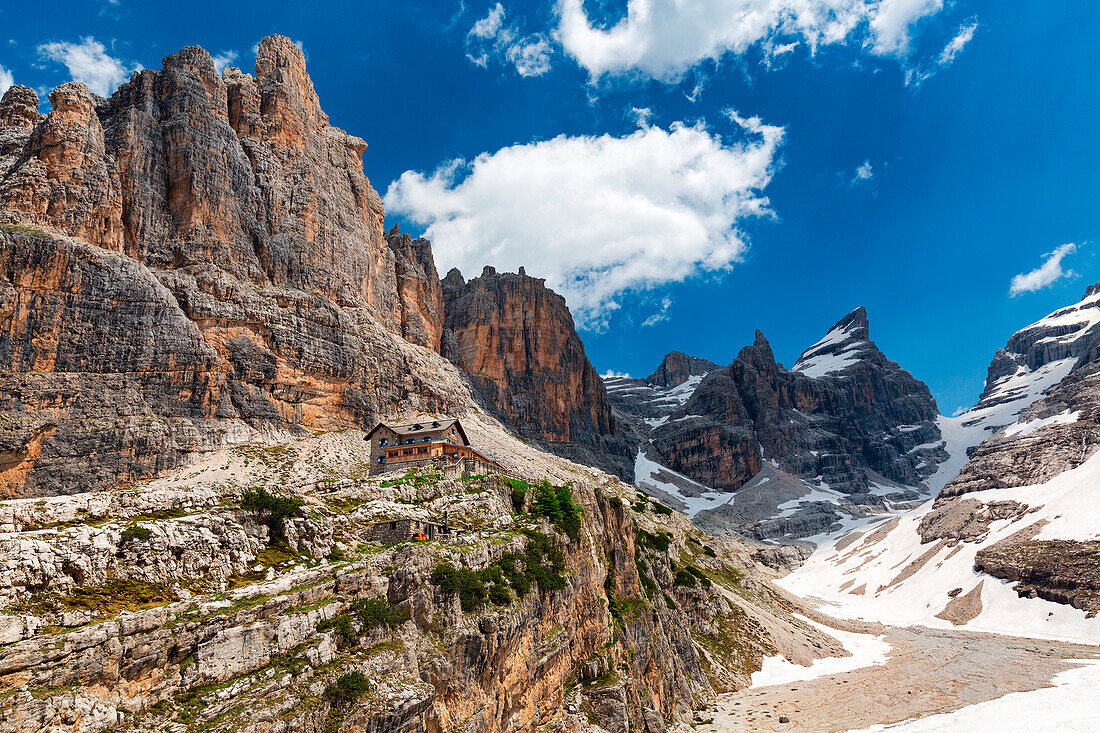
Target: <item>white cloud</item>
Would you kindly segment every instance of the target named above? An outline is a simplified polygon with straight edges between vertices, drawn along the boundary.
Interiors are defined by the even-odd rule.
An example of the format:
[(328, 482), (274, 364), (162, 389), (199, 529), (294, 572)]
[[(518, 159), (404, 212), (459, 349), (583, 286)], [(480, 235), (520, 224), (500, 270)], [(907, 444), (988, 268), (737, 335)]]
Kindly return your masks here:
[(238, 55), (237, 51), (231, 49), (229, 50), (224, 50), (212, 56), (213, 61), (218, 74), (220, 74), (237, 59)]
[(978, 22), (975, 19), (960, 27), (956, 35), (945, 47), (938, 58), (937, 63), (941, 66), (949, 66), (955, 59), (955, 58), (973, 38), (975, 32), (978, 26)]
[(644, 327), (649, 327), (669, 320), (669, 310), (673, 300), (670, 297), (666, 296), (661, 299), (661, 304), (658, 310), (645, 319), (641, 325)]
[(1010, 289), (1010, 295), (1014, 297), (1023, 293), (1038, 291), (1053, 284), (1062, 278), (1075, 276), (1073, 270), (1063, 270), (1062, 265), (1063, 258), (1074, 253), (1078, 249), (1074, 243), (1067, 243), (1044, 255), (1045, 259), (1041, 266), (1029, 272), (1018, 274), (1012, 278)]
[(859, 183), (873, 179), (874, 175), (873, 167), (869, 160), (865, 160), (855, 171), (851, 180), (851, 184), (855, 185)]
[(943, 0), (691, 0), (628, 0), (626, 16), (609, 28), (589, 18), (583, 0), (559, 0), (557, 38), (567, 52), (596, 80), (605, 75), (640, 73), (666, 82), (678, 81), (687, 71), (706, 59), (716, 60), (728, 53), (741, 54), (756, 44), (763, 43), (770, 57), (792, 52), (794, 42), (805, 42), (812, 54), (819, 46), (850, 42), (864, 45), (874, 55), (904, 57), (908, 54), (912, 29), (921, 19), (941, 11)]
[(551, 67), (550, 58), (553, 50), (549, 41), (541, 36), (533, 35), (520, 40), (508, 47), (505, 53), (506, 58), (513, 64), (520, 75), (525, 77), (540, 76), (548, 72)]
[(80, 43), (54, 42), (38, 45), (37, 50), (41, 56), (66, 66), (73, 80), (84, 82), (96, 94), (106, 97), (113, 93), (133, 72), (141, 69), (141, 65), (131, 65), (108, 55), (103, 44), (89, 36), (82, 39)]
[(513, 271), (522, 265), (565, 296), (580, 327), (596, 331), (606, 326), (608, 315), (619, 307), (618, 296), (626, 291), (648, 290), (702, 273), (726, 271), (742, 257), (748, 243), (738, 226), (745, 219), (772, 215), (763, 190), (772, 177), (785, 130), (728, 112), (729, 119), (740, 127), (741, 139), (732, 143), (701, 123), (642, 128), (626, 136), (560, 136), (550, 140), (516, 145), (472, 159), (447, 162), (428, 175), (408, 170), (388, 188), (385, 198), (386, 209), (425, 227), (442, 272), (454, 266), (474, 275), (486, 264)]
[(12, 73), (4, 67), (0, 65), (0, 97), (14, 84), (14, 78)]
[(647, 107), (643, 108), (631, 107), (628, 114), (629, 118), (633, 120), (636, 125), (643, 128), (648, 127), (651, 119), (655, 116), (652, 109)]
[(520, 75), (526, 77), (541, 76), (549, 71), (554, 48), (548, 38), (540, 34), (524, 36), (518, 26), (505, 23), (506, 11), (499, 1), (484, 17), (476, 21), (465, 37), (466, 57), (477, 66), (487, 68), (490, 58), (500, 58), (512, 65)]
[(601, 376), (604, 378), (624, 378), (628, 379), (631, 378), (630, 374), (626, 372), (616, 372), (609, 369)]
[(873, 2), (857, 3), (864, 6), (872, 31), (874, 52), (884, 55), (903, 55), (908, 52), (911, 39), (911, 29), (922, 18), (933, 15), (942, 10), (943, 4), (942, 0), (882, 0), (878, 3)]

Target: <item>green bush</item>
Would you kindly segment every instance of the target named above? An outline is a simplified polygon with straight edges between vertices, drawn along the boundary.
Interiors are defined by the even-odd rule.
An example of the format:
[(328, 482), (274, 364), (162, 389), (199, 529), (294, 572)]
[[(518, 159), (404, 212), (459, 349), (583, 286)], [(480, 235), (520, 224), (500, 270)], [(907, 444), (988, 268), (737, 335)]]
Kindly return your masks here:
[(690, 565), (685, 568), (689, 573), (697, 579), (703, 587), (709, 588), (712, 584), (709, 578), (700, 570), (696, 567)]
[(654, 580), (650, 577), (647, 564), (640, 557), (636, 557), (635, 564), (643, 589), (649, 594), (656, 592), (658, 587)]
[(695, 587), (697, 583), (696, 577), (686, 569), (680, 569), (675, 572), (674, 586)]
[(529, 541), (523, 553), (508, 553), (482, 570), (457, 569), (446, 562), (435, 567), (430, 580), (444, 591), (458, 594), (463, 612), (478, 611), (487, 601), (499, 605), (507, 605), (514, 600), (512, 593), (521, 598), (525, 597), (533, 583), (542, 591), (549, 592), (563, 589), (567, 586), (564, 574), (564, 557), (559, 548), (554, 545), (550, 537), (528, 530), (525, 535)]
[(487, 597), (487, 592), (478, 572), (465, 569), (457, 569), (447, 563), (443, 563), (434, 569), (431, 577), (432, 583), (439, 586), (445, 592), (458, 593), (461, 607), (464, 612), (472, 612), (478, 610), (484, 603)]
[(374, 598), (372, 599), (362, 599), (355, 602), (352, 608), (363, 628), (370, 628), (383, 625), (393, 628), (399, 626), (410, 618), (409, 612), (388, 602), (385, 598)]
[(272, 540), (285, 539), (285, 519), (301, 516), (302, 500), (297, 498), (274, 495), (264, 489), (247, 489), (242, 496), (241, 505), (242, 509), (254, 512), (260, 515), (267, 515), (267, 524)]
[(152, 534), (151, 530), (138, 524), (134, 524), (127, 527), (122, 531), (119, 542), (120, 547), (134, 540), (147, 540), (151, 538)]
[(665, 552), (669, 549), (670, 543), (670, 536), (664, 533), (658, 534), (650, 533), (640, 527), (636, 529), (637, 542), (642, 548), (653, 549), (661, 552)]
[(652, 509), (659, 514), (667, 516), (672, 514), (673, 510), (665, 505), (655, 500), (651, 502)]
[(709, 546), (703, 546), (703, 554), (709, 557), (716, 558), (717, 556), (715, 551)]
[(545, 478), (535, 489), (536, 493), (535, 500), (532, 510), (534, 514), (546, 518), (572, 539), (576, 539), (580, 536), (581, 522), (581, 515), (579, 509), (573, 500), (570, 489), (566, 486), (554, 487)]
[(490, 586), (488, 597), (490, 602), (496, 605), (508, 605), (512, 603), (513, 597), (511, 592), (506, 585), (499, 583), (495, 583)]
[(325, 699), (334, 706), (342, 707), (351, 704), (370, 691), (370, 685), (363, 672), (355, 671), (343, 675), (334, 682), (328, 685), (324, 692)]
[(351, 617), (347, 614), (342, 614), (331, 619), (327, 619), (320, 621), (317, 625), (317, 631), (324, 631), (332, 629), (336, 632), (336, 640), (338, 648), (344, 649), (356, 646), (358, 642), (358, 636), (351, 622)]
[(534, 508), (537, 515), (547, 518), (553, 524), (559, 524), (562, 520), (562, 510), (559, 504), (558, 496), (557, 492), (546, 478), (536, 488), (536, 495)]

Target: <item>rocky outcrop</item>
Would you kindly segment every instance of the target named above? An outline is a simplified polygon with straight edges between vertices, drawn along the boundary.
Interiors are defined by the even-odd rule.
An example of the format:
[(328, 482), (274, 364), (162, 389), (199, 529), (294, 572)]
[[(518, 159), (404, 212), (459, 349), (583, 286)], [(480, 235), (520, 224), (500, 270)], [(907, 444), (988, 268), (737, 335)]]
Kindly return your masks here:
[[(1013, 500), (974, 499), (974, 492), (1042, 485), (1080, 467), (1096, 454), (1100, 428), (1100, 286), (1090, 286), (1079, 303), (1057, 311), (1014, 334), (992, 360), (986, 385), (978, 404), (960, 417), (966, 428), (981, 428), (988, 437), (970, 450), (971, 460), (941, 491), (932, 510), (921, 521), (919, 531), (924, 543), (943, 537), (969, 542), (983, 542), (993, 521), (1021, 519), (1030, 514), (1048, 515), (1042, 489), (1036, 489), (1034, 501), (1027, 490), (1015, 492)], [(1095, 572), (1100, 543), (1082, 538), (1035, 539), (1046, 520), (1040, 518), (1023, 530), (977, 551), (974, 569), (1013, 583), (1019, 594), (1069, 604), (1093, 614), (1099, 611), (1100, 576)]]
[(619, 433), (603, 383), (587, 357), (564, 299), (545, 286), (545, 280), (527, 276), (521, 267), (519, 274), (497, 273), (493, 267), (486, 267), (480, 276), (466, 281), (458, 270), (453, 268), (442, 282), (445, 307), (444, 355), (470, 376), (485, 405), (521, 435), (566, 456), (608, 468), (621, 475), (630, 475), (630, 453)]
[(1100, 541), (1042, 540), (1011, 538), (978, 551), (975, 558), (975, 570), (1015, 583), (1014, 588), (1021, 597), (1036, 597), (1073, 606), (1087, 612), (1088, 617), (1095, 616), (1100, 610)]
[(645, 381), (648, 385), (670, 388), (678, 386), (687, 381), (690, 377), (702, 375), (720, 368), (717, 364), (704, 359), (688, 355), (681, 352), (674, 351), (666, 354), (659, 366)]
[(365, 142), (329, 125), (306, 72), (302, 53), (287, 38), (271, 37), (259, 44), (255, 77), (230, 68), (219, 78), (208, 53), (193, 47), (165, 57), (163, 69), (139, 71), (108, 100), (93, 96), (82, 83), (66, 83), (51, 93), (52, 112), (41, 117), (34, 92), (22, 86), (9, 89), (0, 108), (0, 412), (0, 491), (10, 496), (36, 496), (89, 490), (146, 477), (219, 445), (272, 433), (362, 425), (400, 408), (461, 413), (474, 403), (458, 372), (408, 341), (438, 351), (442, 324), (442, 298), (428, 242), (382, 231), (382, 203), (361, 170)]
[[(635, 491), (613, 479), (526, 447), (484, 418), (472, 417), (469, 428), (478, 447), (504, 460), (513, 473), (531, 471), (569, 489), (585, 520), (574, 538), (514, 504), (510, 485), (495, 477), (444, 478), (438, 475), (353, 479), (370, 453), (359, 432), (329, 433), (284, 445), (220, 450), (194, 465), (128, 490), (0, 503), (6, 553), (40, 559), (0, 566), (0, 731), (196, 730), (210, 728), (266, 733), (282, 730), (407, 730), (515, 733), (552, 725), (583, 733), (609, 729), (663, 731), (667, 721), (683, 721), (720, 691), (744, 687), (765, 656), (780, 654), (807, 664), (817, 655), (842, 653), (837, 642), (793, 619), (784, 601), (766, 590), (745, 546), (712, 542), (680, 516), (637, 512)], [(436, 516), (444, 511), (464, 533), (457, 538), (384, 546), (362, 545), (362, 532), (377, 521), (398, 516)], [(257, 486), (304, 501), (304, 516), (287, 520), (285, 545), (274, 545), (262, 517), (237, 505), (243, 489)], [(498, 591), (471, 607), (433, 577), (441, 562), (470, 571)], [(536, 579), (522, 595), (511, 592), (500, 567), (505, 557)], [(352, 673), (363, 675), (362, 697), (342, 698), (330, 692), (338, 679)], [(524, 553), (534, 543), (550, 554), (536, 568)], [(374, 604), (375, 616), (361, 612), (364, 601)]]
[(386, 235), (386, 241), (394, 255), (395, 271), (400, 307), (401, 334), (405, 339), (438, 352), (440, 351), (444, 317), (443, 291), (436, 269), (430, 242), (422, 238), (413, 239), (409, 234), (402, 234), (398, 226), (394, 226)]
[(945, 455), (938, 446), (937, 407), (927, 387), (880, 353), (867, 336), (866, 312), (858, 308), (839, 322), (821, 342), (805, 352), (791, 371), (778, 364), (765, 337), (758, 331), (753, 345), (745, 347), (729, 367), (707, 374), (683, 407), (654, 430), (653, 443), (668, 466), (716, 489), (737, 490), (759, 472), (764, 461), (775, 461), (784, 471), (804, 479), (821, 482), (859, 502), (880, 503), (871, 490), (876, 474), (902, 486), (917, 487)]

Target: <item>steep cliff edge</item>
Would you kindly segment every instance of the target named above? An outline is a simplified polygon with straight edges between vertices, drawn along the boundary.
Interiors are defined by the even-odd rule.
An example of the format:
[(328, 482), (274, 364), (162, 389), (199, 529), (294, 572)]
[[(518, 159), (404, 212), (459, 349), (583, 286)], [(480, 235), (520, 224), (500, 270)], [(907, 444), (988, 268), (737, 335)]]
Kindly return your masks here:
[(39, 115), (37, 94), (24, 87), (10, 87), (0, 105), (0, 406), (0, 490), (10, 497), (92, 490), (145, 477), (224, 443), (264, 434), (363, 425), (401, 408), (463, 413), (474, 402), (460, 376), (445, 362), (408, 342), (438, 351), (442, 324), (442, 298), (428, 242), (382, 232), (382, 203), (362, 171), (363, 141), (328, 125), (299, 51), (289, 39), (273, 36), (258, 46), (255, 77), (228, 68), (220, 78), (207, 51), (193, 47), (165, 57), (163, 69), (139, 71), (108, 100), (97, 98), (81, 83), (66, 83), (51, 92), (52, 112)]
[(445, 324), (442, 353), (470, 376), (484, 403), (519, 434), (543, 445), (554, 452), (629, 477), (632, 465), (631, 450), (611, 411), (605, 386), (587, 357), (564, 299), (545, 286), (544, 280), (520, 274), (500, 273), (487, 266), (479, 277), (466, 281), (457, 269), (451, 270), (443, 281)]
[[(339, 431), (282, 444), (221, 449), (189, 467), (125, 490), (0, 503), (0, 550), (15, 560), (0, 571), (0, 731), (237, 730), (258, 733), (293, 730), (520, 733), (549, 725), (572, 731), (665, 731), (667, 721), (688, 720), (719, 691), (743, 688), (764, 657), (776, 654), (806, 664), (819, 656), (844, 653), (837, 642), (793, 616), (791, 604), (769, 587), (744, 546), (711, 541), (680, 515), (658, 512), (619, 480), (525, 446), (485, 416), (471, 415), (466, 427), (476, 446), (520, 476), (544, 477), (574, 502), (584, 520), (573, 529), (538, 513), (538, 488), (517, 499), (516, 484), (493, 477), (455, 477), (432, 471), (367, 477), (370, 454), (360, 431)], [(386, 545), (363, 541), (373, 523), (404, 517), (437, 521), (444, 512), (460, 536)], [(279, 541), (270, 517), (250, 507), (244, 496), (257, 488), (301, 502), (300, 514), (282, 519)]]

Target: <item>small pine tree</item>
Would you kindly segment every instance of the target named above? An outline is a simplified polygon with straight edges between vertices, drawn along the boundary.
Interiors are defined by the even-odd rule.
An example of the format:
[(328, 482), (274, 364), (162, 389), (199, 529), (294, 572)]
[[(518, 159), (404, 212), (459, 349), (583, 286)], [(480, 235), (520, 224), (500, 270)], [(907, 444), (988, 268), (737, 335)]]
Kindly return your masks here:
[(558, 494), (548, 480), (544, 479), (538, 486), (536, 492), (536, 506), (538, 514), (550, 520), (552, 523), (557, 524), (561, 522), (563, 517), (561, 506), (560, 506)]

